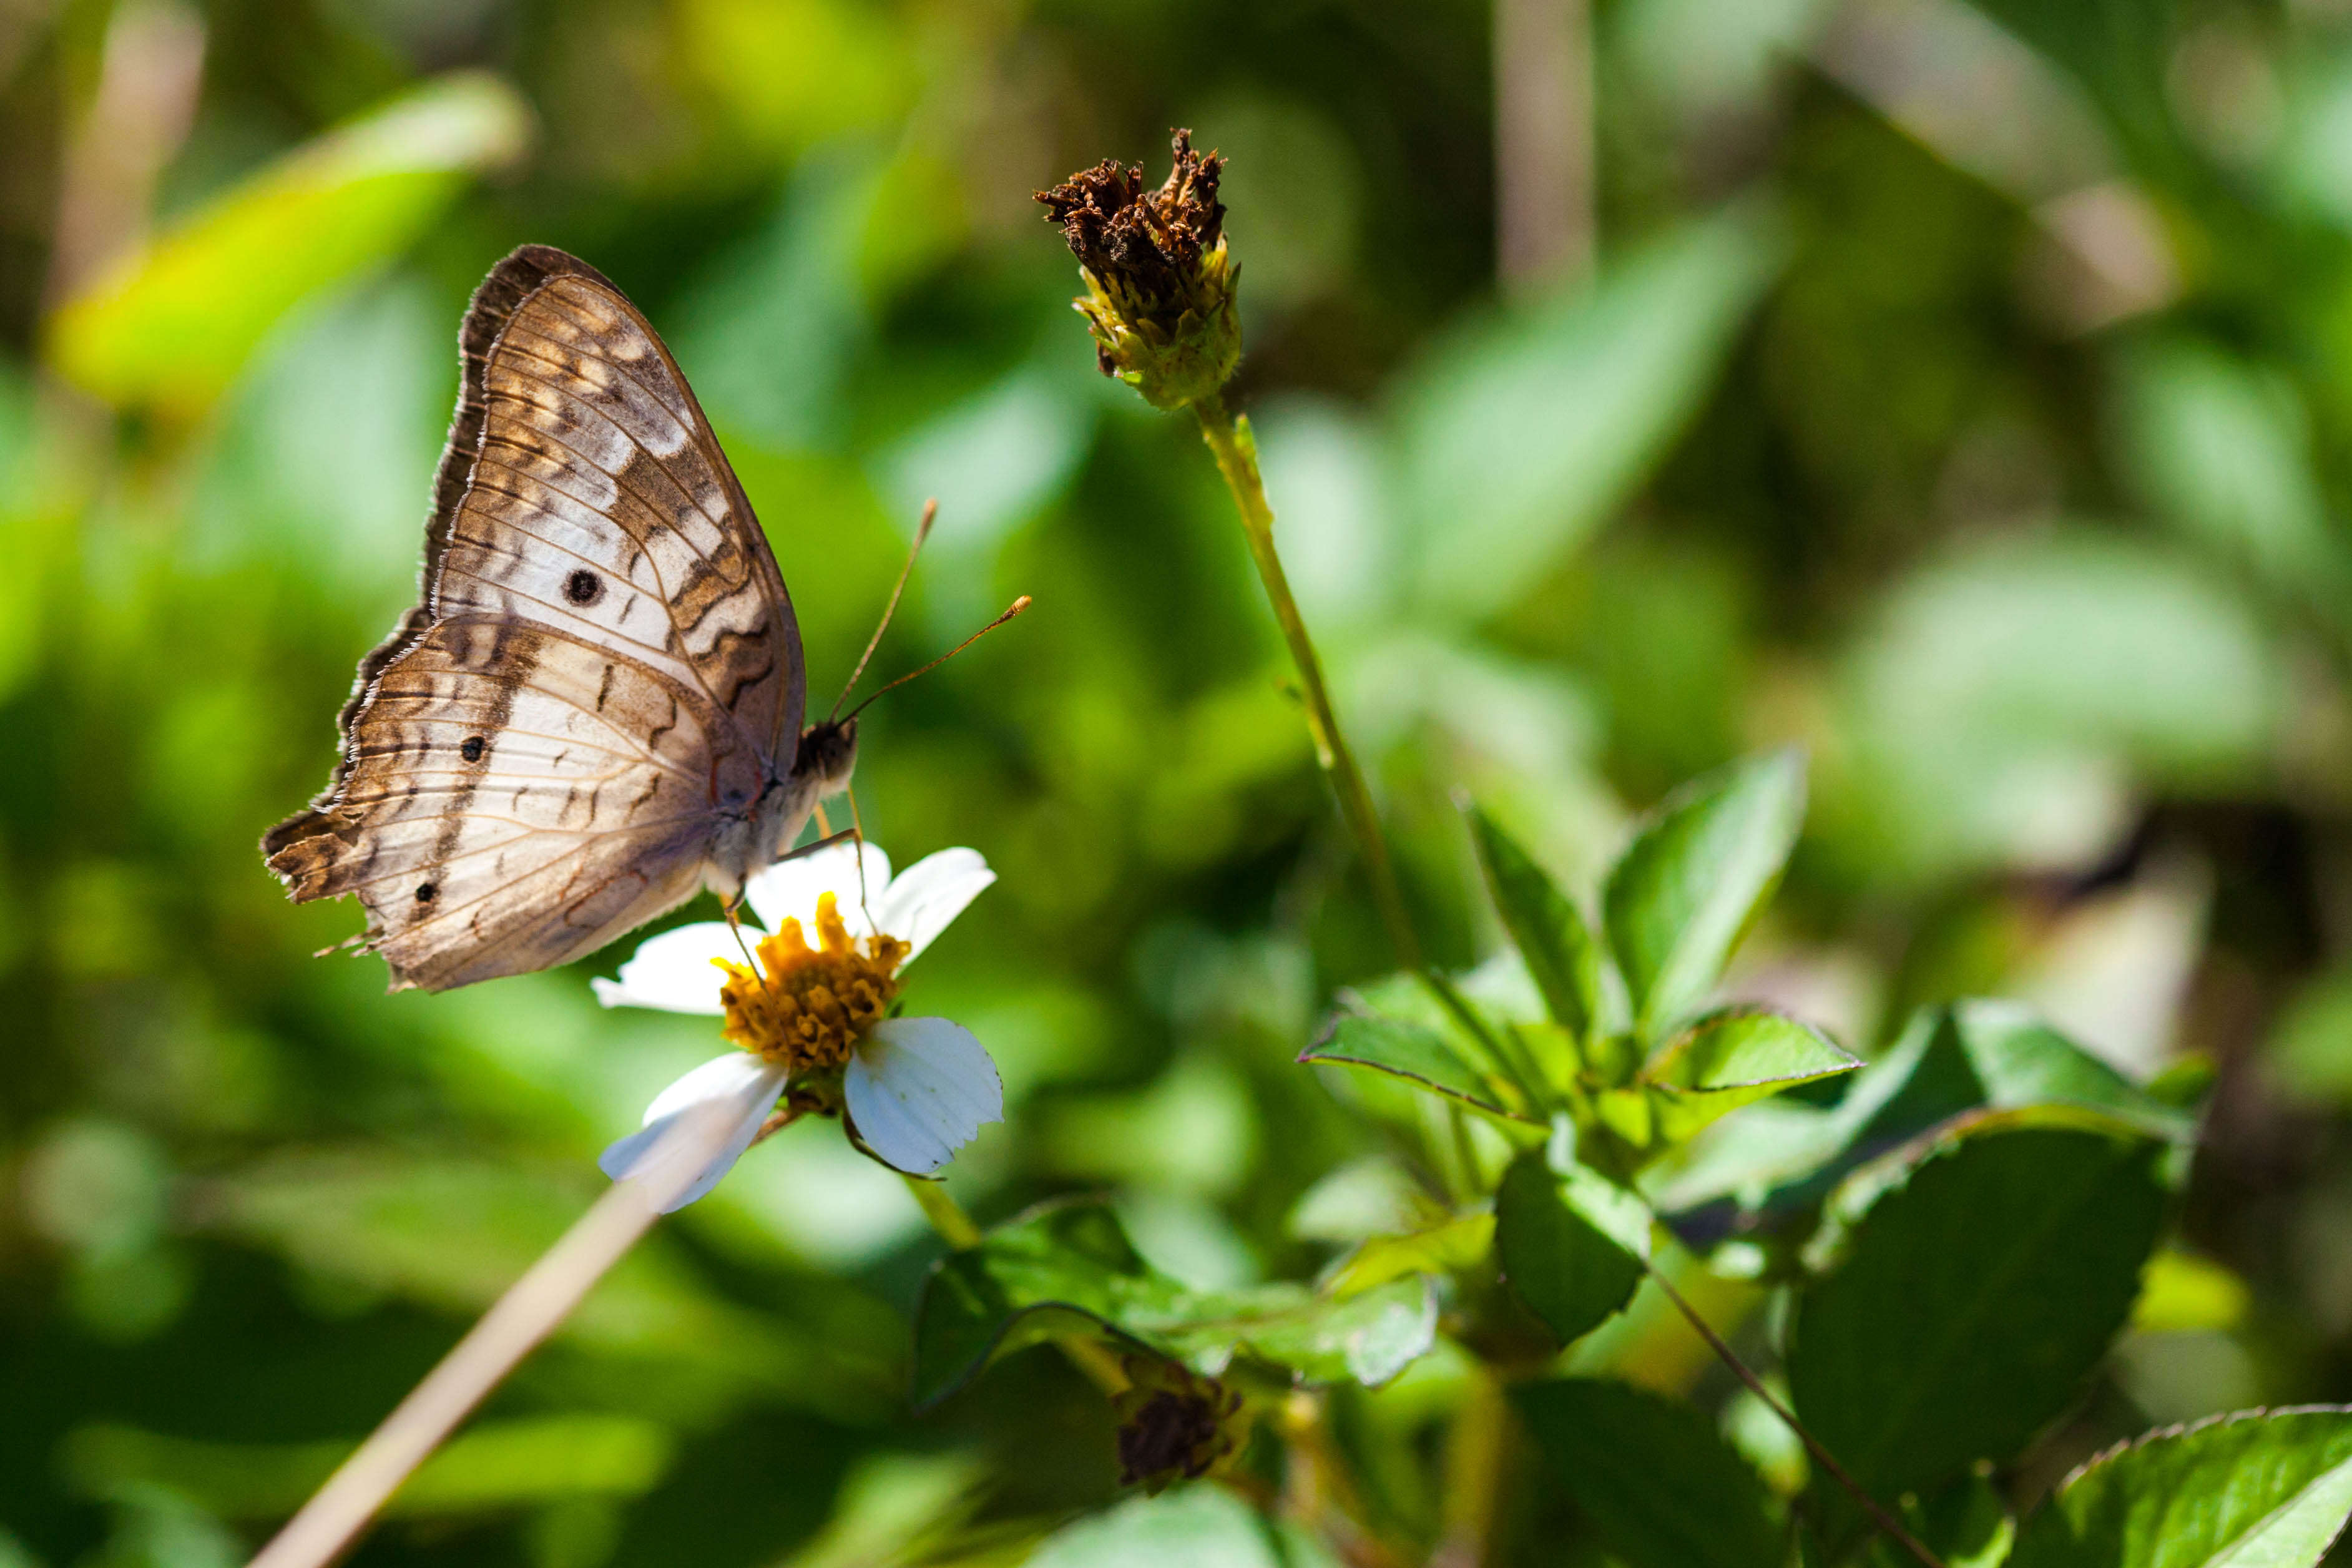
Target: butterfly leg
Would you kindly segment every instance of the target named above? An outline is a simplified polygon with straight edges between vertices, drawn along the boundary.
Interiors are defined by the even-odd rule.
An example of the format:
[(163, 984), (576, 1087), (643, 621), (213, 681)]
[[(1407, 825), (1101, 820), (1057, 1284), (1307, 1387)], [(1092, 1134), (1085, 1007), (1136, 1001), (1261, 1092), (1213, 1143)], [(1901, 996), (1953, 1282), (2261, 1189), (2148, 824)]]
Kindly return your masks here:
[(739, 918), (739, 911), (743, 900), (743, 894), (739, 890), (734, 897), (722, 902), (722, 913), (727, 924), (745, 959), (746, 963), (757, 973), (759, 966), (751, 948), (743, 934)]

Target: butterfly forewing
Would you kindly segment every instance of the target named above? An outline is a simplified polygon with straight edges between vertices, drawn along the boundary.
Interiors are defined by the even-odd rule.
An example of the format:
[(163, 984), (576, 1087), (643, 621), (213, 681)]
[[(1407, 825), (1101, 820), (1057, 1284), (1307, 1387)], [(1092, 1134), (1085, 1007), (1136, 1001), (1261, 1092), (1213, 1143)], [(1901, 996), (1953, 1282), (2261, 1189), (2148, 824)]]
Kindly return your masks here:
[(296, 900), (355, 893), (371, 914), (366, 943), (391, 962), (395, 983), (436, 989), (547, 966), (588, 952), (702, 887), (716, 841), (790, 765), (804, 694), (797, 626), (766, 541), (682, 375), (650, 327), (608, 281), (562, 252), (525, 247), (485, 280), (460, 333), (466, 379), (428, 528), (425, 601), (362, 666), (335, 779), (312, 808), (274, 829), (263, 847)]

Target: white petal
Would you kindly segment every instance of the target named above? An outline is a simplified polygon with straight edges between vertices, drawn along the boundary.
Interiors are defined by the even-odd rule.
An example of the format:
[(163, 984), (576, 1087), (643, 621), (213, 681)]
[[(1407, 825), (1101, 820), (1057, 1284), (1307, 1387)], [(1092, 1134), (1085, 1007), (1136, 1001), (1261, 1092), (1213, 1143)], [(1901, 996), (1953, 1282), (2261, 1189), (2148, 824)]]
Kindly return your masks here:
[[(783, 1088), (787, 1069), (743, 1051), (733, 1051), (689, 1071), (661, 1092), (648, 1107), (642, 1130), (610, 1145), (599, 1159), (599, 1167), (614, 1180), (638, 1179), (663, 1186), (684, 1174), (674, 1163), (683, 1158), (699, 1162), (699, 1171), (661, 1210), (667, 1214), (691, 1203), (709, 1193), (747, 1150)], [(709, 1139), (690, 1136), (700, 1121), (692, 1114), (705, 1107), (714, 1108), (719, 1119), (715, 1149)], [(665, 1137), (675, 1131), (689, 1142), (665, 1145)]]
[[(717, 1015), (723, 1011), (719, 994), (724, 977), (711, 961), (722, 957), (740, 963), (743, 952), (726, 923), (712, 921), (684, 925), (648, 939), (620, 969), (617, 980), (593, 979), (591, 984), (604, 1006), (636, 1005), (688, 1013)], [(747, 933), (746, 941), (756, 942), (757, 933)]]
[(883, 1021), (853, 1052), (843, 1079), (847, 1108), (861, 1138), (882, 1160), (902, 1172), (923, 1175), (938, 1169), (986, 1122), (1002, 1121), (1003, 1093), (1000, 1077), (986, 1051), (970, 1032), (947, 1019), (925, 1017)]
[(872, 904), (874, 919), (881, 931), (910, 943), (909, 963), (975, 899), (997, 879), (978, 850), (959, 847), (935, 852), (905, 869)]
[[(821, 894), (832, 890), (844, 921), (852, 936), (864, 936), (871, 931), (863, 911), (869, 902), (878, 910), (878, 900), (891, 881), (890, 859), (877, 844), (848, 840), (793, 859), (777, 862), (746, 879), (746, 898), (766, 929), (774, 931), (787, 916), (800, 920), (813, 944), (815, 910)], [(864, 880), (860, 881), (861, 849)]]

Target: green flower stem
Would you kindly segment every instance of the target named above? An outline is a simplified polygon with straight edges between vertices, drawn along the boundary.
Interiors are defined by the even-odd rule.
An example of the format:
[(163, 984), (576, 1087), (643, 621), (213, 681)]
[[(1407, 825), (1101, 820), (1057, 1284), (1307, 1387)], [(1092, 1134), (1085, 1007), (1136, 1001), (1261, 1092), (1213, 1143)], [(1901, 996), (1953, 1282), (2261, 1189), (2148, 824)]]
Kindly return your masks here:
[(1738, 1379), (1786, 1425), (1826, 1474), (1853, 1498), (1879, 1530), (1926, 1568), (1946, 1568), (1934, 1552), (1908, 1531), (1894, 1515), (1864, 1489), (1783, 1402), (1774, 1394), (1669, 1281), (1654, 1263), (1643, 1262), (1653, 1281)]
[[(952, 1250), (962, 1251), (982, 1245), (984, 1233), (948, 1192), (944, 1183), (902, 1173), (902, 1180), (935, 1230)], [(1117, 1394), (1129, 1387), (1129, 1381), (1117, 1356), (1098, 1341), (1082, 1331), (1056, 1335), (1056, 1343), (1072, 1363), (1106, 1394)]]
[(953, 1250), (963, 1251), (981, 1245), (983, 1235), (976, 1224), (947, 1191), (944, 1183), (902, 1173), (902, 1179), (934, 1229)]
[(1246, 417), (1236, 418), (1214, 395), (1192, 404), (1205, 439), (1235, 500), (1254, 562), (1301, 680), (1310, 730), (1321, 765), (1330, 776), (1344, 817), (1365, 862), (1391, 942), (1403, 967), (1426, 973), (1419, 941), (1409, 918), (1368, 788), (1345, 740), (1330, 701), (1319, 659), (1286, 579), (1274, 540), (1274, 516), (1264, 489), (1252, 430)]
[(1432, 1568), (1478, 1568), (1487, 1561), (1509, 1441), (1509, 1410), (1500, 1381), (1490, 1367), (1477, 1367), (1446, 1437), (1444, 1532), (1430, 1560)]

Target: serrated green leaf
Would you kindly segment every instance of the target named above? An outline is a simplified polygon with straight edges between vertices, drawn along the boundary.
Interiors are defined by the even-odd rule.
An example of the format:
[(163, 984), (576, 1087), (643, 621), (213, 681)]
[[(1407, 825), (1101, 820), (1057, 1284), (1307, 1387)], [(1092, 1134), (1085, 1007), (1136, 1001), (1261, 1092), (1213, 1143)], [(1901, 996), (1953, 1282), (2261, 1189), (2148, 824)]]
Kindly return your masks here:
[(1918, 1010), (1894, 1046), (1862, 1069), (1834, 1111), (1804, 1114), (1790, 1107), (1786, 1129), (1760, 1128), (1742, 1163), (1737, 1149), (1721, 1151), (1699, 1182), (1675, 1181), (1676, 1207), (1733, 1194), (1756, 1213), (1780, 1216), (1811, 1208), (1856, 1169), (1951, 1119), (1989, 1110), (2015, 1110), (2043, 1105), (2084, 1107), (2170, 1140), (2185, 1140), (2194, 1132), (2195, 1112), (2158, 1100), (2041, 1020), (2029, 1007), (2009, 1001), (1968, 1000)]
[(1802, 758), (1791, 750), (1738, 763), (1694, 781), (1668, 798), (1646, 821), (1612, 869), (1604, 894), (1604, 918), (1610, 943), (1629, 991), (1637, 1027), (1653, 1038), (1706, 995), (1739, 940), (1775, 887), (1801, 826), (1805, 793)]
[(1633, 1568), (1783, 1568), (1786, 1552), (1760, 1481), (1695, 1408), (1626, 1384), (1599, 1380), (1572, 1379), (1526, 1384), (1513, 1391), (1513, 1403), (1537, 1438), (1550, 1479), (1569, 1491), (1613, 1553)]
[(1808, 1025), (1779, 1014), (1754, 1008), (1732, 1008), (1707, 1015), (1686, 1027), (1644, 1068), (1642, 1080), (1651, 1092), (1657, 1137), (1668, 1143), (1683, 1142), (1729, 1111), (1798, 1085), (1854, 1070), (1863, 1063)]
[(914, 1398), (920, 1406), (959, 1389), (997, 1355), (1080, 1321), (1205, 1372), (1219, 1372), (1238, 1353), (1286, 1366), (1308, 1382), (1357, 1381), (1374, 1385), (1391, 1379), (1434, 1342), (1435, 1296), (1423, 1279), (1400, 1279), (1342, 1300), (1286, 1283), (1231, 1291), (1195, 1291), (1152, 1268), (1133, 1247), (1109, 1207), (1099, 1201), (1080, 1200), (1045, 1205), (988, 1233), (980, 1245), (940, 1260), (928, 1280), (917, 1313)]
[(1518, 1299), (1567, 1345), (1590, 1331), (1626, 1305), (1642, 1279), (1649, 1251), (1650, 1211), (1638, 1196), (1579, 1163), (1556, 1172), (1542, 1151), (1531, 1151), (1512, 1162), (1496, 1196), (1496, 1246), (1504, 1278)]
[(2239, 1413), (2182, 1430), (2158, 1432), (2094, 1461), (2069, 1479), (2028, 1523), (2010, 1561), (2011, 1568), (2315, 1568), (2352, 1515), (2352, 1408), (2335, 1406)]
[(48, 324), (48, 355), (62, 375), (114, 404), (151, 405), (181, 416), (199, 412), (226, 388), (266, 334), (288, 311), (322, 289), (403, 250), (433, 223), (475, 174), (515, 160), (528, 140), (530, 110), (511, 88), (494, 77), (465, 71), (429, 82), (280, 159), (215, 198), (142, 251), (124, 258), (56, 311)]
[(1426, 1024), (1347, 1008), (1334, 1015), (1321, 1036), (1296, 1058), (1302, 1064), (1325, 1063), (1366, 1068), (1407, 1079), (1426, 1089), (1457, 1099), (1491, 1114), (1524, 1121), (1529, 1120), (1489, 1075), (1469, 1062), (1438, 1029)]
[[(2073, 1126), (2016, 1125), (2007, 1118), (1934, 1144), (1853, 1224), (1842, 1261), (1800, 1290), (1787, 1367), (1796, 1411), (1862, 1484), (1885, 1503), (1937, 1486), (1980, 1458), (2007, 1460), (2074, 1398), (2127, 1316), (2165, 1215), (2168, 1195), (2156, 1170), (2165, 1145), (2115, 1122)], [(1853, 1506), (1816, 1480), (1819, 1504), (1834, 1529), (1853, 1527)], [(2089, 1124), (2093, 1112), (2067, 1113)]]
[(1526, 851), (1480, 808), (1467, 811), (1473, 838), (1499, 916), (1544, 999), (1550, 1016), (1580, 1041), (1591, 1033), (1602, 1015), (1602, 955), (1600, 945), (1575, 904)]

